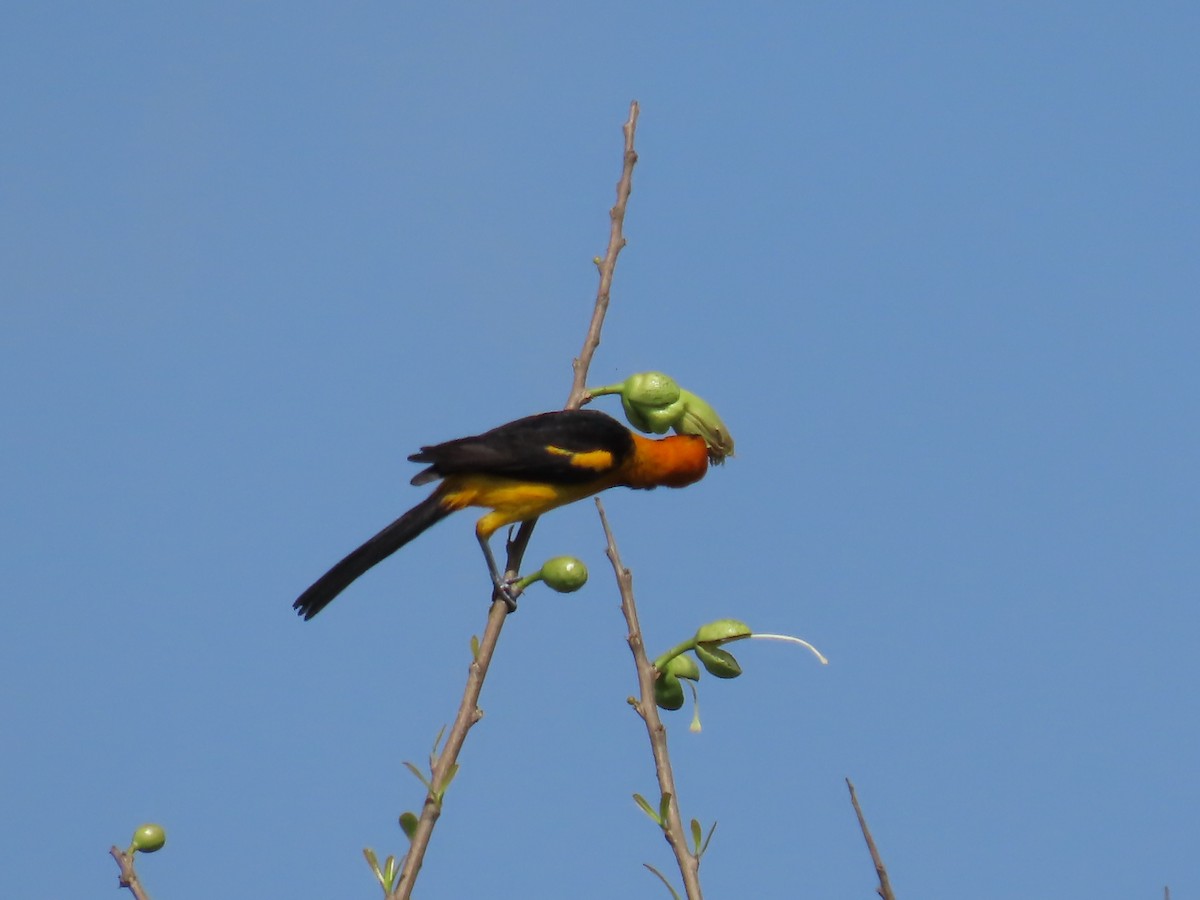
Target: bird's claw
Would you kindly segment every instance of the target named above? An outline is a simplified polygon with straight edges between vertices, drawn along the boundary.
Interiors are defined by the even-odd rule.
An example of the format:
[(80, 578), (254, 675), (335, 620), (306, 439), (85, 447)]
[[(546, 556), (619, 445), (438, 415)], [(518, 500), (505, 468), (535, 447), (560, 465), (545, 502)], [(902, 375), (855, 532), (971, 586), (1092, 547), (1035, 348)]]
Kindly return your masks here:
[(502, 600), (507, 607), (509, 613), (515, 612), (517, 608), (517, 598), (520, 592), (515, 586), (516, 578), (512, 579), (505, 579), (495, 582), (495, 588), (493, 600)]

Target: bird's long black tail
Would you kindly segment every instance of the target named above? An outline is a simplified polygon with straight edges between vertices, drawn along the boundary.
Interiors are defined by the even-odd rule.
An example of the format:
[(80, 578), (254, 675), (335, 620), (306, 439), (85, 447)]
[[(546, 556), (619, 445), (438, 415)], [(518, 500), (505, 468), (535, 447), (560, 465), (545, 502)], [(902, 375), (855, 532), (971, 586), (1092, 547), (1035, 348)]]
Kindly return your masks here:
[(427, 529), (449, 515), (451, 511), (442, 505), (439, 493), (435, 491), (432, 495), (397, 519), (344, 558), (313, 584), (294, 602), (293, 607), (306, 620), (311, 619), (362, 574), (401, 548)]

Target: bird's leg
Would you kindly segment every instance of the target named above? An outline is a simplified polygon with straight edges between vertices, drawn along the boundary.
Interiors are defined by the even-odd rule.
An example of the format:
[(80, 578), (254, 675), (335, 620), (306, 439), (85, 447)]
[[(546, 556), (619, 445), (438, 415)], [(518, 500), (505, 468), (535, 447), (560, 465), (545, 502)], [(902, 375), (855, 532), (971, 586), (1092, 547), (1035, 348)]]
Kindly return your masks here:
[(477, 534), (478, 540), (486, 559), (497, 596), (504, 601), (510, 613), (515, 611), (517, 607), (517, 601), (512, 582), (506, 579), (498, 567), (487, 538)]

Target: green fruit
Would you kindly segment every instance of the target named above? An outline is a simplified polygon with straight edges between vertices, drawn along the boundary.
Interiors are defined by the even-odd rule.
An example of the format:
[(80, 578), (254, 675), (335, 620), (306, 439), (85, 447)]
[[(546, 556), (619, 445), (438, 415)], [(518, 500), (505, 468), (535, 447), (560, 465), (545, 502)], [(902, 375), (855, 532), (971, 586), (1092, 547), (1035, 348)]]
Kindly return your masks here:
[(685, 407), (685, 413), (682, 417), (681, 426), (686, 429), (685, 433), (693, 433), (700, 434), (718, 444), (725, 455), (734, 455), (734, 443), (727, 428), (713, 407), (697, 395), (683, 390), (681, 400)]
[(678, 384), (665, 373), (650, 371), (632, 375), (626, 379), (621, 389), (622, 396), (641, 406), (662, 407), (675, 402), (680, 398), (681, 390)]
[(588, 578), (588, 571), (584, 563), (577, 558), (566, 556), (561, 556), (550, 559), (542, 566), (541, 573), (544, 582), (552, 589), (561, 593), (568, 593), (576, 591), (584, 585)]
[(638, 403), (631, 401), (627, 398), (623, 398), (623, 405), (628, 419), (635, 427), (645, 432), (657, 434), (664, 434), (678, 423), (684, 412), (684, 405), (679, 401), (663, 406), (652, 406)]
[(731, 654), (717, 646), (709, 644), (697, 644), (694, 652), (706, 669), (713, 675), (720, 678), (734, 678), (740, 675), (742, 671), (739, 664)]
[(747, 637), (752, 634), (751, 628), (742, 621), (731, 619), (719, 619), (701, 626), (696, 633), (695, 638), (696, 643), (709, 643)]
[(649, 433), (663, 434), (672, 428), (683, 414), (684, 406), (681, 397), (682, 392), (678, 384), (668, 376), (660, 372), (645, 372), (632, 375), (623, 382), (619, 391), (627, 418), (636, 429)]
[(135, 830), (130, 847), (130, 853), (140, 851), (146, 853), (155, 852), (164, 846), (166, 838), (164, 829), (156, 824), (144, 824)]
[(664, 671), (655, 683), (655, 700), (658, 707), (668, 710), (677, 710), (682, 707), (685, 697), (682, 685), (678, 678)]
[(676, 677), (697, 681), (700, 676), (699, 667), (693, 658), (685, 654), (681, 654), (672, 658), (665, 664), (664, 673), (668, 673)]

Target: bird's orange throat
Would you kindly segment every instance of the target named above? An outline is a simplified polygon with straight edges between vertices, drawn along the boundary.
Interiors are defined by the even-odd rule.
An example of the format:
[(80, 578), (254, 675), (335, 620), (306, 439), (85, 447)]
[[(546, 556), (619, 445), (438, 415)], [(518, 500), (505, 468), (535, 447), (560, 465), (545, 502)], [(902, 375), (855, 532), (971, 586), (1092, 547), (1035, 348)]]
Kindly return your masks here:
[(678, 488), (692, 484), (701, 479), (707, 471), (709, 458), (706, 444), (701, 437), (693, 435), (674, 435), (661, 439), (648, 439), (634, 433), (635, 453), (622, 467), (625, 480), (621, 482), (632, 488), (651, 488), (659, 486)]

